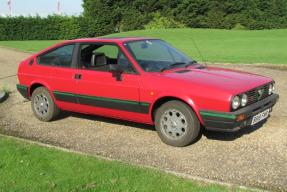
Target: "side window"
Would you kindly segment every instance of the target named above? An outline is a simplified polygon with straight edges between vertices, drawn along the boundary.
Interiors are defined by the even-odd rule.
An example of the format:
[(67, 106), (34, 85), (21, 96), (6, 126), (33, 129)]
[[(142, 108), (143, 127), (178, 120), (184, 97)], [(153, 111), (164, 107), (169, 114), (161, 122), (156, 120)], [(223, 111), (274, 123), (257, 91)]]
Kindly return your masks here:
[(66, 45), (56, 49), (52, 51), (39, 56), (37, 59), (37, 63), (41, 64), (42, 65), (58, 66), (63, 67), (71, 67), (72, 63), (73, 54), (74, 46), (73, 44), (69, 45)]
[(103, 46), (95, 50), (95, 52), (97, 52), (104, 53), (106, 57), (110, 58), (111, 59), (116, 59), (119, 51), (119, 48), (117, 46), (113, 45), (103, 45)]
[(99, 71), (110, 71), (110, 65), (113, 64), (121, 65), (121, 67), (125, 73), (134, 73), (134, 70), (131, 63), (129, 61), (121, 51), (118, 47), (119, 46), (108, 44), (82, 44), (80, 50), (81, 50), (80, 57), (80, 63), (82, 67), (82, 68)]

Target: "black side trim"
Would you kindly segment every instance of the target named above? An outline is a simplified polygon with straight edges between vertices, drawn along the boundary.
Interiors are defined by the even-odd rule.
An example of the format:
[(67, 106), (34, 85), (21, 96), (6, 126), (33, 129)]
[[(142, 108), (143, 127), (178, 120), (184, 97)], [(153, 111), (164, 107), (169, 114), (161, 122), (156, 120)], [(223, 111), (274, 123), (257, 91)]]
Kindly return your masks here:
[(75, 103), (79, 103), (78, 100), (78, 99), (74, 94), (64, 93), (66, 94), (61, 94), (61, 92), (54, 92), (54, 97), (55, 95), (56, 100), (68, 102)]
[(75, 103), (86, 105), (99, 107), (113, 109), (126, 111), (139, 113), (148, 114), (149, 112), (149, 108), (150, 104), (148, 103), (139, 102), (114, 99), (106, 98), (91, 96), (81, 95), (69, 93), (54, 91), (55, 98), (60, 101)]
[(136, 104), (131, 104), (116, 102), (109, 101), (97, 100), (96, 99), (80, 97), (79, 99), (79, 103), (85, 105), (90, 105), (98, 107), (113, 109), (121, 110), (126, 111), (139, 113), (143, 113), (148, 114), (149, 110), (149, 108), (148, 106), (144, 106), (139, 103), (135, 105)]
[(16, 87), (18, 91), (25, 99), (29, 99), (28, 88), (28, 86), (17, 84)]

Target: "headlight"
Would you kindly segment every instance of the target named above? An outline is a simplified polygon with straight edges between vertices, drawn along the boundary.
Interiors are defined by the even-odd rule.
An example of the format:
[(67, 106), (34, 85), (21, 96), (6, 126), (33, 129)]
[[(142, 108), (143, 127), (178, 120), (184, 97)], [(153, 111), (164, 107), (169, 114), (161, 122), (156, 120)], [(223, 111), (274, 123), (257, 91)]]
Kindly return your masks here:
[(243, 107), (247, 105), (248, 100), (248, 96), (245, 94), (244, 93), (241, 97), (241, 106)]
[(273, 93), (274, 87), (272, 83), (270, 85), (269, 83), (268, 94), (271, 95)]
[(232, 101), (232, 109), (235, 110), (239, 108), (240, 104), (240, 98), (237, 96), (235, 96)]

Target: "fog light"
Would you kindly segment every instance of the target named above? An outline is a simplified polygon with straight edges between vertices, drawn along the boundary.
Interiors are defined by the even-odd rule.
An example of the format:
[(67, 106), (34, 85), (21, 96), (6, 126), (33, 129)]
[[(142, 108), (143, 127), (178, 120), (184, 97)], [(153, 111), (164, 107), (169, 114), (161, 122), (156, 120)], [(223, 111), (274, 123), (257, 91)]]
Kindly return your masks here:
[(242, 121), (246, 119), (246, 115), (245, 114), (241, 114), (236, 117), (236, 121), (239, 121), (237, 122)]

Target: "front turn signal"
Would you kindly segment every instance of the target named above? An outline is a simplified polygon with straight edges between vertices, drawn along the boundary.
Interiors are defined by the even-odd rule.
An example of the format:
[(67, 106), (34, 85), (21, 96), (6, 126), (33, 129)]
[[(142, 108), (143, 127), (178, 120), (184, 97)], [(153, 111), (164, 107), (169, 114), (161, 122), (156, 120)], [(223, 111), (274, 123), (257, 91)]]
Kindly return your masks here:
[(236, 119), (237, 122), (242, 121), (246, 119), (246, 115), (245, 114), (241, 114), (237, 116)]

